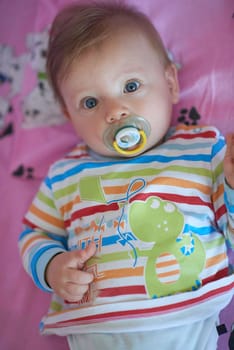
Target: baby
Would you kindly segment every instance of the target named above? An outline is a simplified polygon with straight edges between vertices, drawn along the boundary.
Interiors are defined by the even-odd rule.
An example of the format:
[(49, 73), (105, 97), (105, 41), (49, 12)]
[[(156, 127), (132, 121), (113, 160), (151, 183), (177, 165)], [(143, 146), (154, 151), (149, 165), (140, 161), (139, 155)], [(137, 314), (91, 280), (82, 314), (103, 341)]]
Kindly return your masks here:
[(53, 293), (51, 308), (41, 324), (41, 333), (67, 336), (70, 349), (102, 349), (125, 350), (160, 349), (215, 350), (217, 345), (216, 325), (220, 311), (230, 302), (233, 294), (233, 275), (229, 275), (226, 241), (233, 244), (234, 238), (234, 135), (229, 135), (226, 140), (215, 127), (171, 127), (172, 109), (179, 98), (179, 87), (176, 67), (169, 59), (159, 34), (146, 16), (130, 6), (112, 2), (88, 4), (74, 4), (62, 10), (55, 19), (51, 29), (47, 65), (48, 75), (55, 94), (68, 118), (84, 141), (62, 159), (52, 165), (24, 220), (25, 228), (19, 239), (20, 251), (25, 268), (40, 289)]

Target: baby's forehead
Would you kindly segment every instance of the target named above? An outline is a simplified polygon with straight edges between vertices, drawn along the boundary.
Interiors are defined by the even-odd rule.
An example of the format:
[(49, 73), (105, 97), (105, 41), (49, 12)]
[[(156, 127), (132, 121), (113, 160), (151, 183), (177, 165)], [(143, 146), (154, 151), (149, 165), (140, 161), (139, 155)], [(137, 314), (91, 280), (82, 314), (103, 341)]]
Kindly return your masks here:
[[(94, 36), (89, 38), (87, 42), (83, 42), (84, 45), (81, 44), (80, 47), (77, 47), (78, 51), (78, 55), (84, 55), (91, 50), (99, 50), (105, 46), (107, 46), (112, 43), (118, 45), (120, 40), (127, 42), (129, 38), (132, 41), (136, 41), (142, 38), (146, 39), (154, 48), (159, 47), (158, 42), (159, 44), (160, 38), (156, 30), (152, 29), (152, 27), (147, 28), (139, 21), (130, 18), (130, 22), (126, 17), (120, 17), (109, 23), (109, 22), (105, 23), (105, 29), (94, 33)], [(126, 51), (128, 48), (126, 46)]]
[(97, 29), (97, 35), (96, 39), (92, 38), (89, 46), (95, 46), (97, 48), (103, 45), (109, 41), (115, 41), (115, 39), (122, 35), (122, 38), (126, 38), (131, 37), (132, 40), (144, 37), (157, 53), (161, 56), (162, 60), (168, 63), (167, 58), (167, 54), (164, 45), (160, 36), (157, 30), (151, 22), (146, 18), (136, 17), (132, 17), (125, 14), (114, 17), (115, 18), (110, 19), (105, 20), (105, 27), (102, 33), (98, 33)]
[[(103, 58), (103, 52), (105, 52), (104, 59), (109, 67), (108, 53), (112, 51), (116, 52), (116, 59), (118, 56), (118, 67), (119, 65), (119, 59), (122, 60), (118, 53), (121, 52), (123, 58), (125, 54), (129, 57), (129, 51), (133, 51), (145, 64), (145, 59), (141, 54), (143, 50), (146, 56), (150, 49), (154, 56), (155, 54), (164, 65), (166, 55), (164, 51), (162, 43), (157, 31), (149, 21), (148, 27), (144, 24), (148, 21), (144, 21), (137, 18), (131, 18), (125, 15), (121, 16), (119, 15), (105, 21), (105, 25), (98, 27), (96, 32), (94, 31), (92, 36), (90, 32), (87, 38), (83, 37), (78, 38), (77, 44), (75, 50), (71, 53), (73, 54), (63, 58), (65, 64), (61, 66), (60, 75), (59, 79), (60, 83), (69, 78), (70, 78), (73, 71), (77, 71), (77, 66), (82, 66), (86, 60), (92, 61), (92, 55), (97, 57), (97, 62), (93, 63), (97, 65), (99, 61), (99, 52)], [(130, 57), (130, 60), (135, 61), (133, 57)], [(114, 61), (113, 66), (112, 71), (114, 68)]]
[(92, 45), (85, 46), (83, 50), (78, 50), (77, 54), (74, 55), (74, 58), (67, 67), (65, 79), (70, 78), (73, 73), (80, 71), (81, 76), (84, 69), (84, 67), (90, 67), (90, 71), (96, 72), (95, 68), (102, 71), (109, 69), (111, 75), (113, 73), (118, 69), (121, 73), (130, 74), (129, 71), (133, 72), (134, 71), (139, 73), (142, 68), (142, 64), (145, 68), (145, 59), (147, 56), (147, 60), (154, 60), (156, 65), (156, 60), (161, 61), (158, 50), (152, 44), (150, 39), (141, 31), (135, 27), (132, 29), (128, 27), (126, 32), (126, 28), (121, 26), (114, 30), (113, 35), (107, 35), (100, 40), (92, 43)]
[(140, 33), (145, 36), (149, 39), (150, 38), (156, 40), (158, 40), (158, 34), (153, 24), (147, 19), (139, 17), (133, 17), (126, 14), (122, 15), (119, 15), (110, 19), (105, 20), (105, 30), (107, 34), (115, 36), (117, 34), (121, 31), (125, 33), (126, 36), (129, 35), (134, 32), (136, 33)]
[[(118, 53), (121, 52), (126, 55), (133, 50), (133, 51), (137, 51), (139, 56), (142, 46), (146, 50), (152, 50), (157, 51), (152, 43), (149, 36), (147, 35), (137, 27), (128, 27), (120, 26), (109, 32), (96, 40), (94, 40), (89, 44), (83, 47), (83, 49), (78, 47), (77, 55), (75, 61), (84, 60), (87, 58), (92, 58), (92, 56), (96, 56), (103, 55), (107, 60), (111, 52), (115, 52), (118, 57), (119, 57)], [(121, 57), (123, 60), (124, 58), (122, 55)]]

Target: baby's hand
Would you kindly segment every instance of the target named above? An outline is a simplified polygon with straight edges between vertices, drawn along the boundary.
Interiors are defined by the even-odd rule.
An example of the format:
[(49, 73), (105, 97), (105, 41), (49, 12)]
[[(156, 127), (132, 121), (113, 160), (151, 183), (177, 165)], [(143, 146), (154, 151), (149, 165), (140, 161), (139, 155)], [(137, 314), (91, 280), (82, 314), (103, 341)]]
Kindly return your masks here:
[(83, 271), (86, 261), (95, 255), (96, 250), (96, 246), (94, 242), (91, 242), (84, 250), (80, 250), (62, 253), (57, 255), (52, 259), (48, 265), (46, 272), (46, 280), (50, 286), (58, 296), (69, 302), (77, 302), (82, 299), (85, 293), (88, 291), (89, 285), (93, 280), (94, 278), (93, 274)]
[(229, 134), (226, 136), (226, 140), (227, 146), (226, 151), (224, 159), (224, 173), (226, 180), (230, 187), (234, 189), (234, 134)]

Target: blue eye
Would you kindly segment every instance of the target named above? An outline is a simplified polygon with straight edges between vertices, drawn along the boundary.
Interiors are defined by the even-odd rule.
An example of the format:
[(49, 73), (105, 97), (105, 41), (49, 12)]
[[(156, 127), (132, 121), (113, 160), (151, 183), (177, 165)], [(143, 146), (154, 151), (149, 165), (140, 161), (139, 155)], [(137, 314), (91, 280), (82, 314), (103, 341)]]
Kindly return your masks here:
[(140, 83), (137, 81), (129, 81), (131, 82), (127, 82), (125, 86), (124, 91), (125, 92), (129, 93), (134, 92), (140, 87)]
[(90, 109), (94, 108), (97, 104), (98, 103), (97, 99), (93, 97), (88, 97), (90, 98), (86, 98), (84, 101), (84, 107), (88, 109)]

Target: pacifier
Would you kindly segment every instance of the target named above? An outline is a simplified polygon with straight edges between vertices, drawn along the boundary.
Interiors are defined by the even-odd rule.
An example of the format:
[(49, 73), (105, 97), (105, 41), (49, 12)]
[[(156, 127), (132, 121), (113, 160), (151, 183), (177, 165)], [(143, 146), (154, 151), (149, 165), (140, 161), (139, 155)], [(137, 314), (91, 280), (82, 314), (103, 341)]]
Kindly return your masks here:
[(111, 125), (106, 131), (103, 138), (106, 145), (109, 149), (114, 150), (118, 153), (122, 155), (128, 155), (132, 156), (138, 153), (145, 147), (148, 137), (150, 133), (150, 126), (148, 122), (143, 118), (139, 116), (132, 116), (127, 118), (122, 119), (120, 123)]

